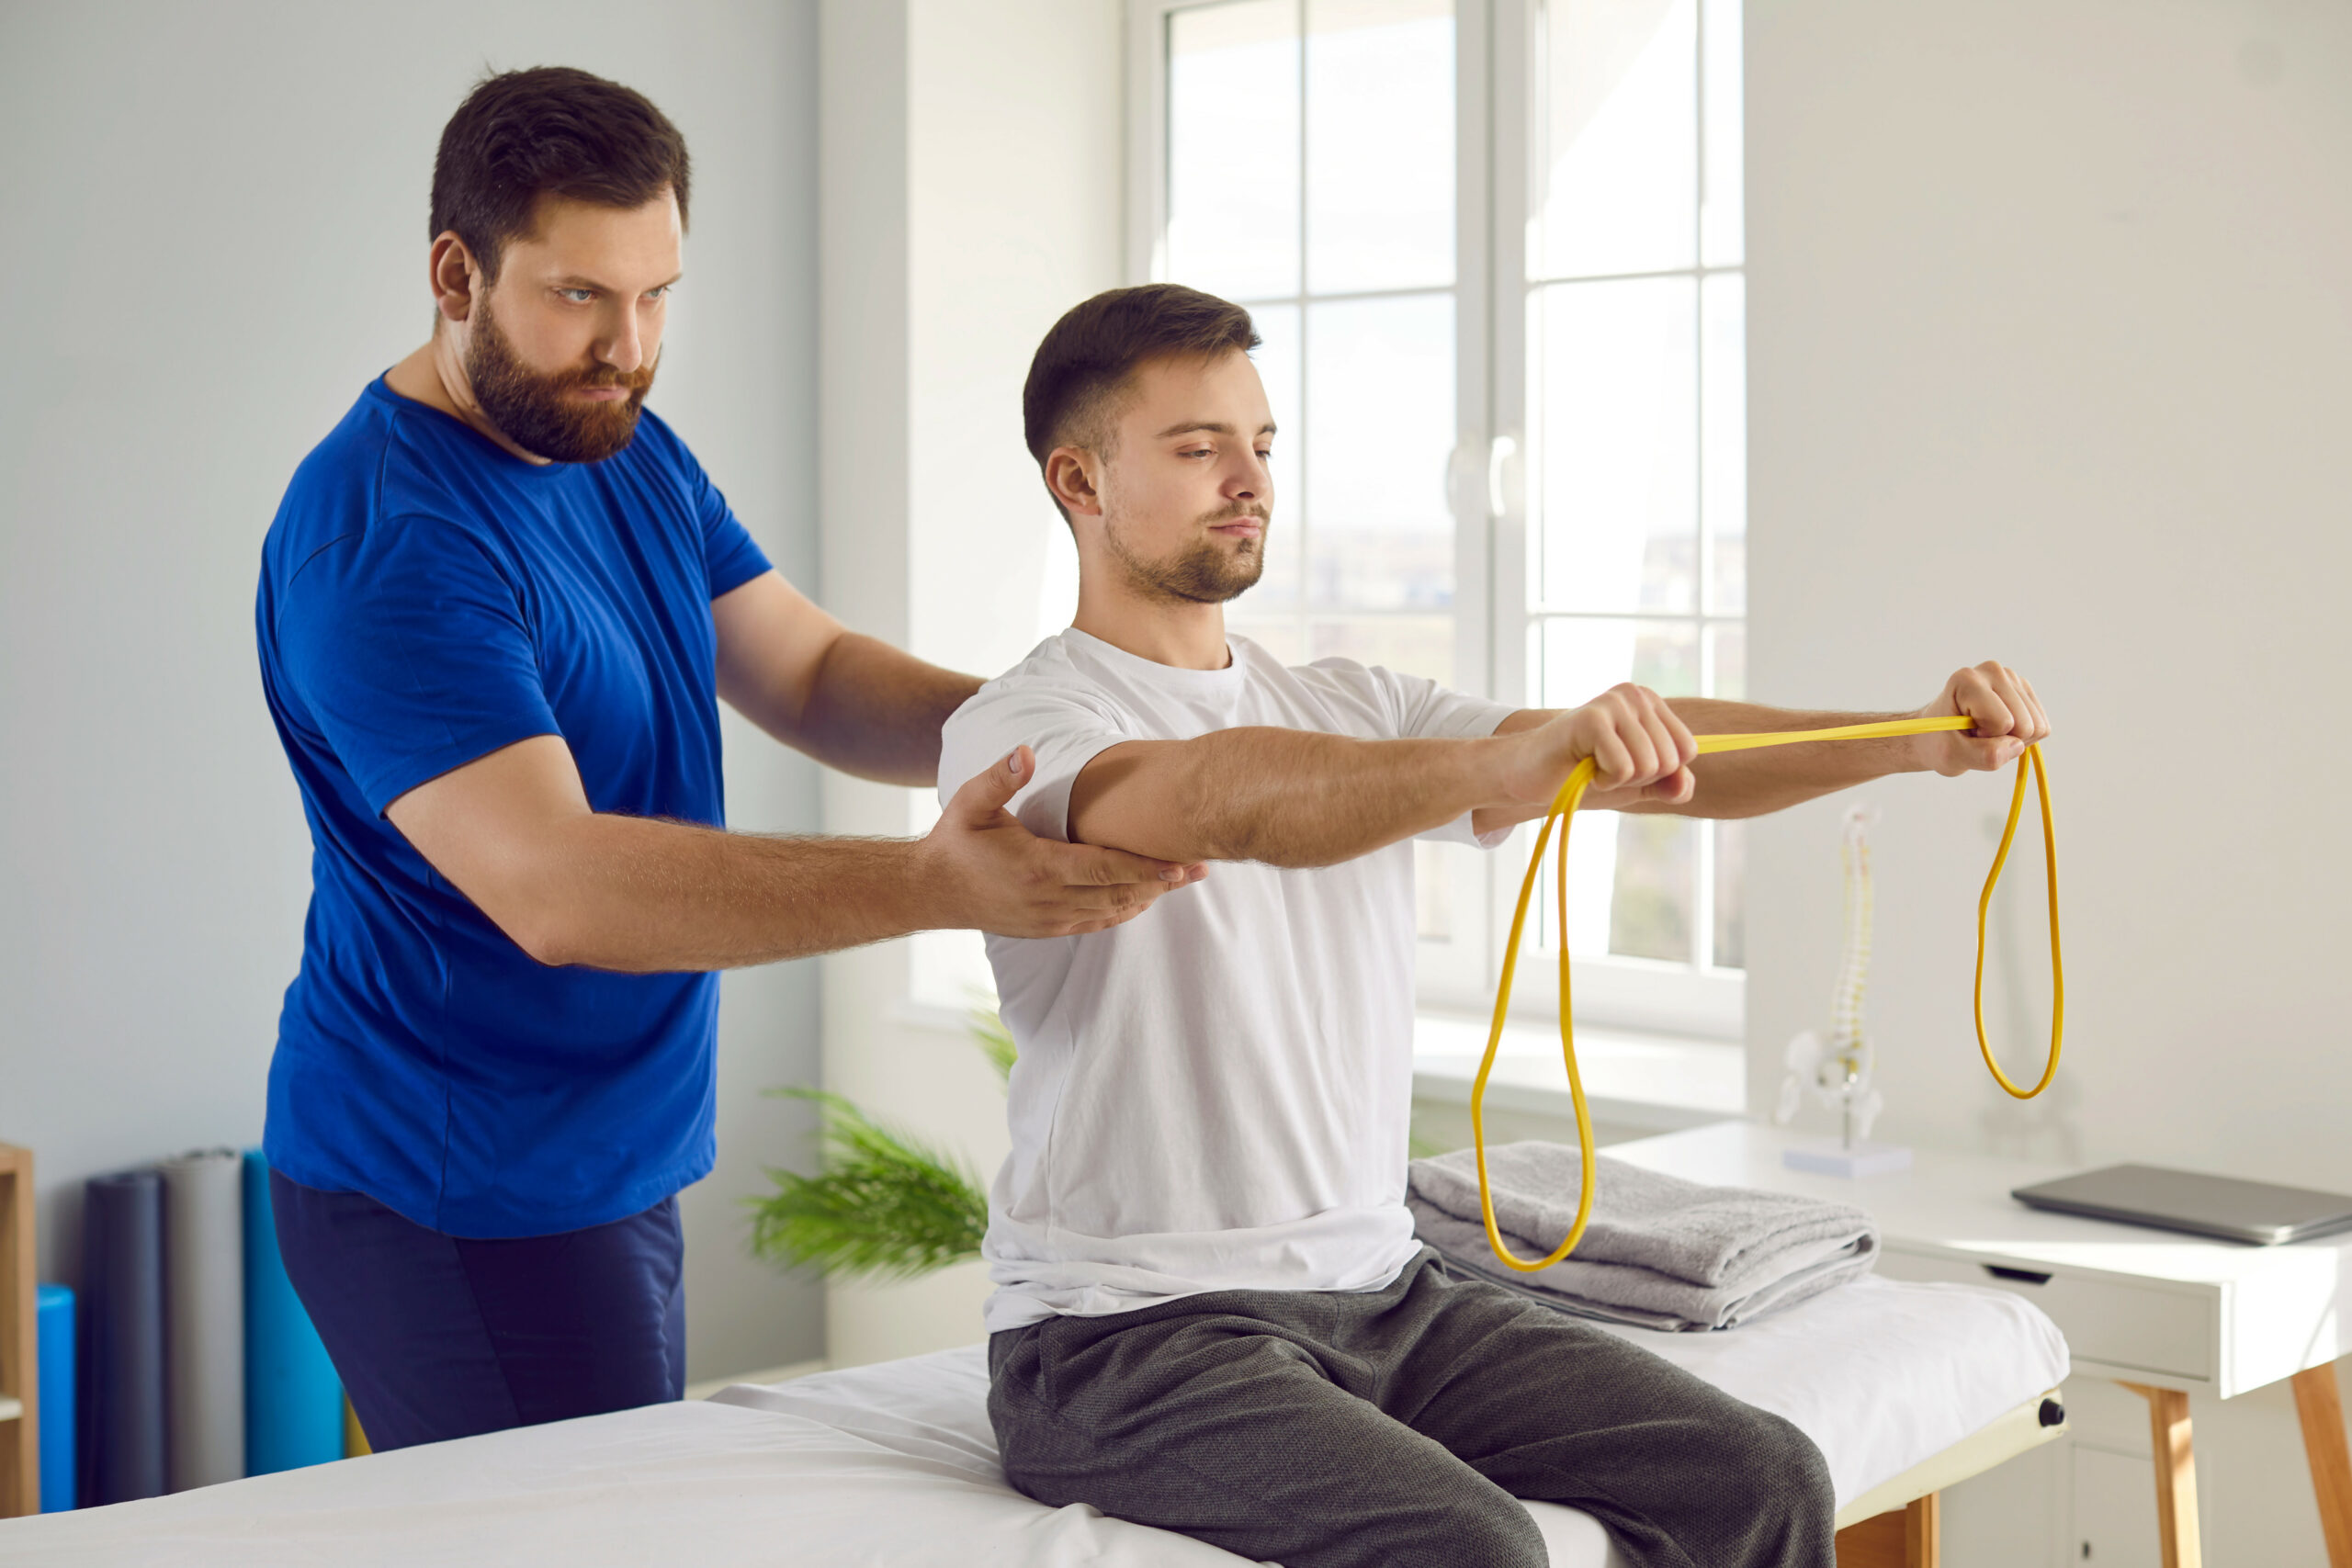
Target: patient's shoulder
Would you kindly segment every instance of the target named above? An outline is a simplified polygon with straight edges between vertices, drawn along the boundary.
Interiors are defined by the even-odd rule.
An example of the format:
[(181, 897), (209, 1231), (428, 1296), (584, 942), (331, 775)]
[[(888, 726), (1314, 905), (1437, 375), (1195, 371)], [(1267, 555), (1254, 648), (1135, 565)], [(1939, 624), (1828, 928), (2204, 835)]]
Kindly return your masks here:
[(1125, 738), (1141, 734), (1139, 723), (1101, 683), (1072, 663), (1056, 638), (1049, 638), (1016, 665), (983, 685), (951, 715), (943, 728), (939, 789), (944, 799), (964, 780), (995, 763), (1016, 746), (1026, 744), (1036, 752), (1041, 775), (1066, 756), (1091, 755), (1107, 735)]
[(985, 683), (958, 708), (948, 723), (977, 722), (991, 713), (1007, 709), (1048, 712), (1057, 707), (1075, 713), (1111, 714), (1118, 705), (1102, 682), (1072, 659), (1061, 637), (1047, 637), (1019, 662)]

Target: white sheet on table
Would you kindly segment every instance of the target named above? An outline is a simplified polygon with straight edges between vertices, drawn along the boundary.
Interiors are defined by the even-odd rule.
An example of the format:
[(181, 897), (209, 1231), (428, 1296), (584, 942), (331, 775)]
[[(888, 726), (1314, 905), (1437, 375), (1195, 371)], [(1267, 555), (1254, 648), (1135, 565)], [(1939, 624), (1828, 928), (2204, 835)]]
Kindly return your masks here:
[[(708, 1402), (662, 1405), (390, 1453), (101, 1509), (0, 1523), (0, 1564), (184, 1564), (190, 1568), (486, 1563), (509, 1568), (584, 1568), (691, 1562), (709, 1567), (853, 1562), (885, 1568), (992, 1564), (1003, 1568), (1231, 1567), (1242, 1561), (1212, 1546), (1074, 1507), (1050, 1510), (1004, 1487), (985, 1414), (985, 1361), (978, 1347), (759, 1387), (738, 1384)], [(1776, 1316), (1726, 1333), (1676, 1335), (1612, 1327), (1744, 1399), (1791, 1418), (1824, 1450), (1841, 1502), (1898, 1474), (2064, 1379), (2068, 1366), (2062, 1338), (2039, 1310), (2004, 1292), (1869, 1280), (1840, 1288)], [(1615, 1568), (1599, 1525), (1571, 1509), (1531, 1504), (1557, 1568)]]
[[(1909, 1469), (2065, 1379), (2069, 1365), (2063, 1337), (2043, 1313), (2012, 1293), (1966, 1286), (1900, 1283), (1870, 1276), (1736, 1330), (1708, 1334), (1666, 1333), (1611, 1325), (1597, 1325), (1658, 1354), (1749, 1403), (1785, 1416), (1807, 1433), (1824, 1451), (1840, 1505)], [(736, 1384), (715, 1399), (808, 1418), (895, 1450), (956, 1465), (977, 1480), (1003, 1483), (985, 1409), (987, 1381), (983, 1349), (977, 1347), (805, 1378), (772, 1388)], [(1619, 1562), (1595, 1521), (1573, 1509), (1530, 1505), (1552, 1549), (1553, 1568), (1596, 1568)]]

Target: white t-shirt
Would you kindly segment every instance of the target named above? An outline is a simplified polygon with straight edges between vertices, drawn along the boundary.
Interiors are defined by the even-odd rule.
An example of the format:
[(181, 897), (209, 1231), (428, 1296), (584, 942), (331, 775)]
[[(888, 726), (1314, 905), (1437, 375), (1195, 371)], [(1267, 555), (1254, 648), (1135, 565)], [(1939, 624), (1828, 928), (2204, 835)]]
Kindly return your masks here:
[[(1004, 1020), (1020, 1048), (1008, 1095), (1012, 1150), (993, 1185), (984, 1252), (997, 1287), (985, 1314), (991, 1333), (1056, 1314), (1101, 1315), (1216, 1289), (1369, 1291), (1389, 1283), (1416, 1250), (1406, 1191), (1416, 935), (1412, 851), (1401, 842), (1336, 866), (1306, 870), (1225, 862), (1134, 920), (1102, 932), (1062, 939), (987, 939)], [(965, 704), (944, 728), (942, 797), (1024, 742), (1035, 749), (1037, 773), (1012, 807), (1032, 832), (1066, 841), (1071, 784), (1094, 755), (1129, 739), (1184, 739), (1235, 727), (1271, 726), (1378, 739), (1487, 736), (1512, 709), (1341, 659), (1293, 669), (1238, 636), (1228, 668), (1205, 672), (1155, 664), (1074, 629), (1048, 640)], [(1466, 817), (1426, 837), (1477, 842)]]

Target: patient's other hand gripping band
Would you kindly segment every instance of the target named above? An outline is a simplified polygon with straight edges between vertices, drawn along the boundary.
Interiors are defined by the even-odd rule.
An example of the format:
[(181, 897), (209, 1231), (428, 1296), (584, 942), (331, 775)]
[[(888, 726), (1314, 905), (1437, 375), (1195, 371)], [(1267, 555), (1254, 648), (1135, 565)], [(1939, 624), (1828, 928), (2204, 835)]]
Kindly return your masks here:
[[(1490, 1247), (1500, 1262), (1520, 1272), (1533, 1272), (1558, 1263), (1575, 1249), (1589, 1224), (1595, 1190), (1594, 1149), (1590, 1121), (1574, 1046), (1566, 913), (1566, 847), (1572, 818), (1597, 770), (1592, 758), (1579, 761), (1554, 799), (1538, 834), (1510, 927), (1487, 1045), (1473, 1084), (1470, 1105), (1483, 1219)], [(1521, 1258), (1509, 1248), (1495, 1220), (1483, 1128), (1483, 1098), (1506, 1021), (1521, 941), (1538, 874), (1555, 822), (1561, 834), (1556, 873), (1559, 951), (1559, 1021), (1563, 1052), (1579, 1138), (1581, 1184), (1577, 1215), (1566, 1239), (1542, 1259)], [(2017, 762), (2017, 778), (2005, 829), (1979, 901), (1975, 980), (1975, 1027), (1984, 1061), (2003, 1089), (2018, 1099), (2031, 1099), (2048, 1087), (2057, 1070), (2063, 1036), (2064, 990), (2053, 828), (2045, 766), (2039, 744), (2029, 746)], [(2008, 1077), (1994, 1056), (1984, 1027), (1983, 998), (1986, 929), (1991, 901), (2021, 817), (2030, 769), (2036, 788), (2044, 844), (2052, 979), (2052, 1035), (2044, 1071), (2031, 1089), (2021, 1089)], [(1806, 731), (1696, 736), (1699, 754), (1807, 742), (1898, 737), (1974, 728), (1968, 716), (1879, 722)]]

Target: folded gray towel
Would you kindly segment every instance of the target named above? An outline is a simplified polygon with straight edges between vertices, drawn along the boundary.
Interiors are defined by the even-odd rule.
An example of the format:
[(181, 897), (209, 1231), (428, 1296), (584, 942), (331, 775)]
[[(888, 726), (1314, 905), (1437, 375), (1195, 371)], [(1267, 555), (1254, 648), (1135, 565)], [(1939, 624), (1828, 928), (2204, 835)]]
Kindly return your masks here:
[[(1566, 1312), (1655, 1328), (1694, 1331), (1730, 1327), (1808, 1297), (1871, 1269), (1879, 1245), (1875, 1223), (1860, 1208), (1781, 1193), (1699, 1184), (1598, 1156), (1593, 1216), (1575, 1254), (1546, 1269), (1528, 1274), (1507, 1269), (1491, 1253), (1481, 1217), (1475, 1155), (1467, 1149), (1411, 1162), (1408, 1201), (1419, 1237), (1454, 1263)], [(1497, 1224), (1514, 1252), (1532, 1258), (1550, 1252), (1573, 1225), (1579, 1188), (1580, 1156), (1574, 1146), (1524, 1141), (1488, 1149)]]

